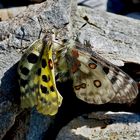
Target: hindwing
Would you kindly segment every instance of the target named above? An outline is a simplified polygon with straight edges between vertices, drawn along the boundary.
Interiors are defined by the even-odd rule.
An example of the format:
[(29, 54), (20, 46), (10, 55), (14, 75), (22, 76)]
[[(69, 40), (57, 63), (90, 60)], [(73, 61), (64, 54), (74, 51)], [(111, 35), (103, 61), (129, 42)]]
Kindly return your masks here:
[(133, 79), (120, 69), (103, 58), (95, 53), (92, 55), (86, 52), (77, 49), (72, 47), (70, 47), (67, 52), (66, 54), (66, 58), (68, 65), (71, 77), (73, 81), (73, 87), (77, 97), (82, 100), (88, 103), (92, 104), (103, 104), (108, 102), (119, 103), (123, 103), (130, 102), (137, 96), (138, 92), (138, 88), (136, 83)]

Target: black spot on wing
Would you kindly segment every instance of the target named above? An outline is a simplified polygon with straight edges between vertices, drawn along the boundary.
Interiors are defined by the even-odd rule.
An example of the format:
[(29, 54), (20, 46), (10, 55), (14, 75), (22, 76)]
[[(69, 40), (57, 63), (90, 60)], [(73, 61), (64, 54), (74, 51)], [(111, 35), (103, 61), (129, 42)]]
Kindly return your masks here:
[(47, 64), (45, 59), (42, 59), (42, 66), (44, 69), (47, 65)]
[(46, 75), (42, 75), (42, 79), (45, 83), (46, 82), (50, 81), (50, 77), (49, 76), (47, 77)]
[(53, 86), (51, 86), (50, 89), (53, 93), (55, 91)]
[(117, 80), (117, 76), (113, 76), (110, 80), (113, 85)]
[(49, 93), (47, 87), (46, 87), (42, 85), (41, 84), (41, 88), (40, 86), (42, 93), (47, 94)]
[(27, 58), (27, 59), (29, 63), (33, 63), (33, 64), (37, 63), (38, 57), (36, 54), (32, 53), (28, 55)]
[(97, 64), (97, 61), (92, 58), (89, 59), (91, 60), (95, 63)]
[(29, 73), (29, 69), (25, 67), (22, 67), (21, 69), (21, 73), (25, 75), (28, 75)]
[(28, 82), (28, 80), (20, 79), (20, 86), (25, 87)]
[(109, 68), (107, 67), (103, 67), (104, 72), (107, 74), (109, 73)]
[(40, 76), (41, 74), (41, 69), (40, 67), (37, 71), (37, 75)]

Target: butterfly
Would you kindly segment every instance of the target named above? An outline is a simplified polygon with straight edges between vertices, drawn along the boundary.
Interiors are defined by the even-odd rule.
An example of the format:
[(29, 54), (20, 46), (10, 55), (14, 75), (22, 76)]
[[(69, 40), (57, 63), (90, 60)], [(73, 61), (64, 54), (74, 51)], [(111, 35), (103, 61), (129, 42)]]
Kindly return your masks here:
[(18, 67), (18, 71), (19, 79), (18, 79), (20, 87), (21, 95), (21, 107), (24, 108), (34, 107), (35, 106), (39, 113), (41, 113), (45, 115), (54, 115), (57, 113), (58, 109), (62, 102), (62, 97), (57, 89), (55, 79), (54, 71), (54, 67), (52, 57), (52, 41), (49, 35), (44, 38), (44, 40), (40, 39), (33, 42), (23, 55), (19, 63)]
[(81, 48), (86, 48), (86, 46), (89, 46), (89, 42), (84, 45), (80, 44), (77, 42), (70, 41), (62, 50), (58, 51), (57, 64), (56, 68), (61, 78), (61, 75), (65, 75), (68, 71), (70, 76), (70, 80), (71, 78), (73, 82), (73, 88), (75, 93), (78, 98), (90, 104), (102, 104), (110, 102), (111, 103), (128, 103), (132, 101), (137, 96), (138, 92), (138, 88), (137, 84), (129, 75), (124, 72), (119, 68), (100, 56), (96, 53), (91, 54), (87, 52), (82, 50)]
[(58, 109), (61, 105), (62, 101), (62, 97), (57, 89), (55, 75), (58, 75), (60, 81), (66, 80), (70, 78), (73, 82), (73, 88), (75, 93), (78, 98), (90, 104), (102, 104), (110, 102), (115, 103), (121, 103), (130, 102), (137, 96), (138, 92), (138, 88), (136, 83), (133, 79), (120, 69), (100, 56), (95, 53), (91, 54), (85, 51), (80, 50), (78, 47), (81, 47), (81, 44), (76, 43), (75, 41), (61, 42), (54, 40), (51, 35), (47, 35), (42, 39), (40, 39), (34, 42), (26, 51), (22, 57), (20, 61), (18, 66), (19, 82), (21, 94), (21, 107), (26, 108), (35, 106), (39, 113), (46, 115), (55, 115), (58, 111)]

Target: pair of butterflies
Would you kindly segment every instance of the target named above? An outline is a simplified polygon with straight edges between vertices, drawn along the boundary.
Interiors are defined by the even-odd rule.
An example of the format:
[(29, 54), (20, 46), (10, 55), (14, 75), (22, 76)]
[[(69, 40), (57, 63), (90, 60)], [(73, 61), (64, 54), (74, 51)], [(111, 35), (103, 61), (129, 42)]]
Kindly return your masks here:
[(121, 70), (95, 53), (92, 55), (84, 51), (77, 49), (78, 45), (74, 42), (64, 43), (60, 43), (54, 40), (51, 35), (47, 35), (42, 39), (36, 40), (26, 51), (23, 55), (20, 61), (18, 66), (19, 82), (21, 94), (21, 107), (24, 108), (33, 107), (35, 106), (39, 113), (46, 115), (55, 115), (58, 111), (58, 109), (61, 105), (62, 101), (62, 97), (57, 89), (55, 77), (56, 73), (60, 76), (60, 81), (68, 78), (64, 76), (67, 72), (73, 81), (73, 85), (74, 91), (77, 97), (82, 100), (90, 104), (103, 104), (108, 102), (117, 103), (121, 103), (130, 102), (137, 96), (138, 92), (138, 88), (136, 82), (129, 76)]

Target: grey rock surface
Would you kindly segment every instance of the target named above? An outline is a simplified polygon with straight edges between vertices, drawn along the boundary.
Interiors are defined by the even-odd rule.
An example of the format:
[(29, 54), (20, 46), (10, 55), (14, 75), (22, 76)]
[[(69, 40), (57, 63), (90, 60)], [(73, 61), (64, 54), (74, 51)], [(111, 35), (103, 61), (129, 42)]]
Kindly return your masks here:
[[(45, 34), (48, 29), (57, 28), (61, 28), (65, 26), (63, 25), (68, 24), (71, 13), (71, 5), (74, 5), (74, 2), (61, 0), (56, 2), (51, 0), (41, 4), (29, 6), (27, 10), (21, 14), (14, 18), (6, 21), (0, 22), (0, 80), (0, 116), (0, 121), (4, 123), (0, 123), (0, 140), (4, 137), (11, 137), (12, 134), (10, 132), (14, 128), (20, 126), (14, 126), (15, 121), (16, 119), (22, 111), (19, 107), (19, 95), (20, 97), (19, 86), (17, 80), (17, 63), (21, 57), (22, 53), (32, 42), (41, 37)], [(30, 131), (26, 134), (27, 139), (37, 139), (41, 138), (47, 129), (50, 123), (53, 119), (49, 117), (38, 115), (35, 114), (33, 118), (31, 117), (29, 128), (25, 128), (25, 132)], [(17, 136), (15, 134), (15, 139), (21, 139), (25, 136), (21, 135)], [(27, 117), (25, 120), (29, 120)], [(23, 131), (19, 131), (20, 134)], [(42, 123), (40, 122), (42, 119)], [(36, 124), (36, 126), (33, 125)], [(22, 128), (22, 123), (21, 126)]]
[(56, 140), (100, 140), (139, 140), (140, 138), (140, 115), (138, 114), (126, 112), (95, 112), (90, 114), (81, 116), (72, 120), (68, 125), (62, 128), (57, 137)]
[(24, 6), (25, 7), (20, 7), (16, 8), (18, 7), (14, 8), (2, 9), (0, 9), (0, 17), (1, 21), (3, 21), (16, 16), (17, 15), (18, 15), (23, 12), (28, 8)]
[(96, 52), (111, 62), (119, 66), (123, 66), (125, 61), (127, 63), (131, 62), (139, 64), (140, 64), (140, 42), (138, 41), (140, 37), (140, 21), (136, 20), (126, 17), (109, 13), (102, 11), (89, 8), (81, 7), (79, 5), (77, 12), (77, 16), (76, 16), (73, 24), (75, 30), (78, 35), (78, 39), (82, 42), (87, 41), (91, 44), (92, 48), (92, 50)]

